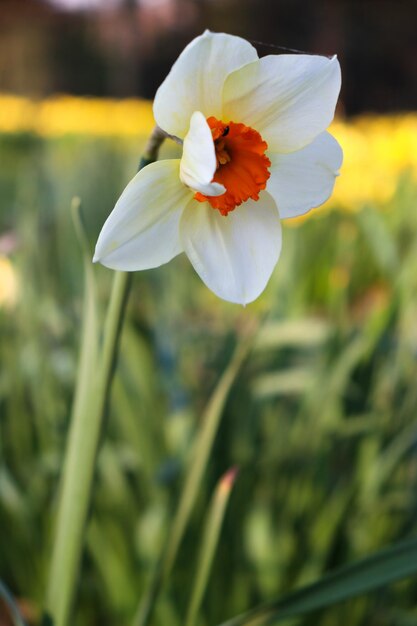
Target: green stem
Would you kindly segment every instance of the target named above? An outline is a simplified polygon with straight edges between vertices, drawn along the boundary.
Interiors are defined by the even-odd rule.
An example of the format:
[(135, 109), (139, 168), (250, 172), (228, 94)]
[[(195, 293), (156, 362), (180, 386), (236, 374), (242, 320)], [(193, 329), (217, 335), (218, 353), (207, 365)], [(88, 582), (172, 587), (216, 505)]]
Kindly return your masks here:
[[(98, 353), (98, 358), (90, 357), (89, 350), (91, 343), (95, 354), (94, 340), (90, 341), (88, 329), (95, 327), (85, 319), (80, 362), (82, 373), (78, 378), (68, 442), (62, 476), (55, 535), (47, 588), (45, 613), (43, 619), (43, 625), (65, 626), (69, 624), (79, 576), (80, 565), (84, 544), (85, 529), (89, 511), (99, 444), (102, 436), (103, 426), (127, 300), (131, 283), (131, 274), (117, 271), (114, 275), (112, 291), (105, 323), (102, 348)], [(157, 127), (152, 134), (138, 169), (156, 160), (159, 147), (166, 136)], [(88, 279), (86, 285), (86, 302), (90, 296)]]

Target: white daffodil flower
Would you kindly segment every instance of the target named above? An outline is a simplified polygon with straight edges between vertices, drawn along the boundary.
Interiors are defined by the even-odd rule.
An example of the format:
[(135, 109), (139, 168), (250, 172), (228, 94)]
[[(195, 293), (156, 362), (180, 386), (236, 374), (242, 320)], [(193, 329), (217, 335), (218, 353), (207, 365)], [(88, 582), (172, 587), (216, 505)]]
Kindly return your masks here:
[(280, 219), (298, 216), (323, 203), (331, 194), (342, 160), (342, 151), (338, 143), (326, 130), (333, 118), (341, 81), (338, 59), (311, 55), (272, 55), (260, 59), (252, 45), (239, 37), (206, 31), (184, 49), (156, 94), (153, 109), (156, 122), (166, 133), (183, 140), (182, 159), (164, 160), (148, 165), (136, 175), (123, 192), (102, 230), (97, 243), (94, 260), (112, 269), (131, 271), (158, 267), (184, 251), (202, 279), (215, 294), (228, 301), (245, 304), (257, 298), (264, 289), (279, 258), (281, 247)]

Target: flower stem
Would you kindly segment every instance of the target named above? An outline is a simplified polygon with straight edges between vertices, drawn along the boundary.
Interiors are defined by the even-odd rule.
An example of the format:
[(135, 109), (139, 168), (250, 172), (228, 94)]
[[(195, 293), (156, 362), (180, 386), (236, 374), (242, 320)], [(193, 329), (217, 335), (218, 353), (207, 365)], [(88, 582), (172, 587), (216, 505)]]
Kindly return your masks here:
[[(68, 626), (71, 620), (71, 613), (76, 591), (84, 542), (85, 529), (89, 511), (98, 451), (102, 433), (124, 316), (131, 283), (131, 273), (115, 272), (110, 300), (106, 317), (101, 349), (97, 349), (94, 306), (88, 303), (93, 299), (90, 261), (90, 269), (86, 273), (86, 291), (80, 364), (80, 375), (78, 379), (62, 476), (55, 534), (48, 580), (45, 611), (43, 619), (43, 626)], [(165, 137), (159, 129), (155, 129), (151, 136), (140, 164), (139, 169), (156, 160), (159, 148)]]

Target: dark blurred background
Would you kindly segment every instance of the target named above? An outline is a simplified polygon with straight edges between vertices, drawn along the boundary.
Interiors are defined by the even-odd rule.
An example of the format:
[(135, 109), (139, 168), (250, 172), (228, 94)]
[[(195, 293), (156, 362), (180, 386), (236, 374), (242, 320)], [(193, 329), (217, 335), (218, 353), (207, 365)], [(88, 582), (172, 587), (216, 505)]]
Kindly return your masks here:
[(325, 54), (337, 53), (342, 63), (344, 79), (342, 101), (347, 115), (366, 111), (385, 112), (417, 109), (417, 38), (414, 33), (417, 20), (417, 2), (411, 0), (220, 0), (0, 0), (0, 90), (37, 97), (59, 92), (81, 95), (121, 97), (136, 96), (151, 98), (182, 48), (205, 28), (232, 33), (263, 44), (256, 44), (260, 55), (271, 53), (270, 44)]

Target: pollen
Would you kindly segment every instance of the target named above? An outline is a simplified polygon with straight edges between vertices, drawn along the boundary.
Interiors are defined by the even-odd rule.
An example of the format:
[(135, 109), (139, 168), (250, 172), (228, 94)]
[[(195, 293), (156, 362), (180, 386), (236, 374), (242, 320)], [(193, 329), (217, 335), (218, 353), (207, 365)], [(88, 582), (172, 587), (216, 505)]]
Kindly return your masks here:
[(265, 154), (268, 145), (257, 131), (252, 128), (241, 123), (219, 121), (214, 117), (208, 117), (207, 121), (211, 129), (216, 153), (217, 167), (212, 181), (224, 185), (226, 192), (219, 196), (206, 196), (198, 192), (194, 196), (196, 200), (203, 202), (208, 201), (212, 207), (225, 216), (231, 211), (250, 198), (257, 201), (261, 190), (265, 189), (270, 173), (268, 169), (272, 164)]

